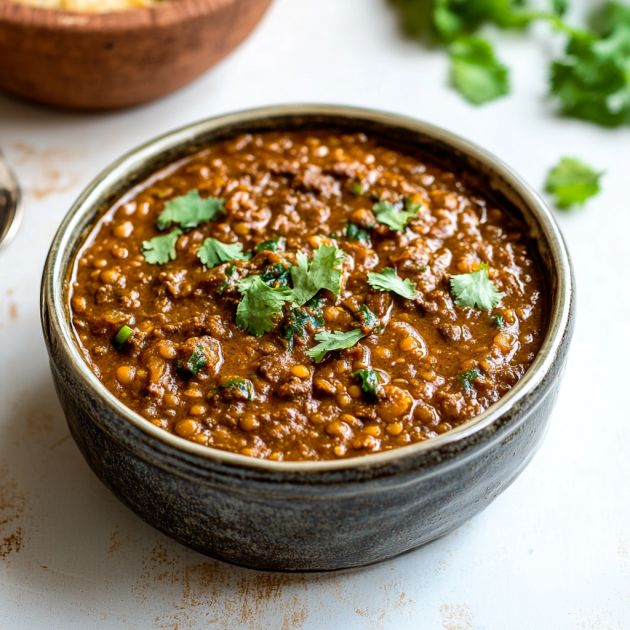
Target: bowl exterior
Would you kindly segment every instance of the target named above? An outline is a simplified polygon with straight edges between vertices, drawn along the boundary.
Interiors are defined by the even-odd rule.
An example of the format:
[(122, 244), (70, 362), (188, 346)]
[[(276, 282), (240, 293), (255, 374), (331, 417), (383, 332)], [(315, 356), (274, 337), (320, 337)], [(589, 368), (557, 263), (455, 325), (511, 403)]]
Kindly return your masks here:
[(53, 377), (72, 435), (92, 470), (116, 495), (145, 521), (178, 541), (209, 556), (256, 569), (292, 571), (322, 571), (349, 568), (377, 562), (413, 549), (452, 531), (481, 510), (509, 486), (531, 458), (543, 438), (559, 386), (571, 332), (570, 325), (547, 378), (518, 405), (487, 430), (453, 447), (421, 454), (380, 467), (351, 468), (344, 471), (301, 474), (278, 474), (247, 470), (193, 457), (144, 433), (107, 407), (94, 391), (77, 378), (75, 366), (65, 363), (63, 353), (55, 351), (55, 340), (47, 334)]
[[(33, 21), (9, 19), (11, 7), (0, 10), (0, 89), (18, 96), (59, 107), (86, 110), (103, 110), (131, 106), (163, 96), (185, 85), (223, 58), (249, 34), (269, 6), (271, 0), (232, 0), (225, 2), (210, 2), (208, 10), (186, 12), (185, 3), (173, 8), (139, 9), (147, 19), (126, 23), (129, 12), (108, 15), (80, 16), (65, 13), (65, 20), (54, 11), (45, 11), (51, 18), (45, 21), (29, 7), (19, 7), (20, 15), (38, 17)], [(180, 5), (179, 0), (168, 4)]]

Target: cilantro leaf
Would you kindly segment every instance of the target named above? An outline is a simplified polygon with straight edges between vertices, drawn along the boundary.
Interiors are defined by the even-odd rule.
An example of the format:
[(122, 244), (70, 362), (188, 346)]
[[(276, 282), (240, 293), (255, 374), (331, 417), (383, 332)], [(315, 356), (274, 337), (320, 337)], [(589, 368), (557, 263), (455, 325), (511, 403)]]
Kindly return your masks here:
[(155, 237), (142, 243), (142, 252), (146, 262), (150, 264), (164, 264), (176, 258), (176, 243), (178, 238), (182, 233), (181, 229), (177, 228), (165, 235)]
[(473, 382), (481, 376), (481, 374), (477, 369), (472, 369), (461, 373), (457, 375), (458, 380), (466, 392), (466, 393), (470, 393), (473, 389)]
[(582, 205), (591, 197), (599, 193), (600, 189), (600, 179), (604, 173), (593, 170), (590, 166), (575, 158), (569, 157), (563, 157), (548, 173), (545, 184), (545, 190), (554, 196), (556, 206), (561, 209), (568, 209), (576, 205)]
[(499, 292), (489, 279), (488, 270), (488, 266), (484, 262), (477, 271), (453, 276), (450, 278), (451, 291), (455, 299), (455, 304), (461, 307), (478, 308), (484, 310), (490, 310), (499, 304), (504, 295), (502, 292)]
[(359, 305), (359, 314), (363, 324), (364, 328), (370, 331), (381, 327), (381, 320), (364, 304)]
[(451, 44), (449, 51), (451, 64), (450, 74), (451, 83), (467, 101), (475, 105), (480, 105), (494, 100), (509, 93), (510, 89), (509, 80), (509, 69), (498, 60), (490, 43), (481, 37), (469, 37), (460, 39)]
[(197, 252), (197, 256), (202, 263), (207, 267), (213, 267), (222, 263), (237, 260), (246, 260), (250, 257), (242, 251), (243, 248), (241, 243), (226, 244), (213, 238), (206, 238)]
[(550, 80), (550, 93), (558, 102), (561, 113), (605, 126), (612, 127), (630, 123), (630, 9), (617, 3), (608, 3), (608, 13), (599, 14), (599, 32), (594, 33), (571, 31), (564, 57), (552, 62)]
[(255, 250), (256, 252), (267, 251), (277, 252), (280, 251), (284, 251), (286, 243), (286, 239), (283, 237), (279, 237), (277, 238), (264, 241), (256, 245)]
[(180, 369), (183, 369), (193, 375), (197, 375), (207, 363), (207, 358), (201, 345), (197, 345), (195, 349), (187, 360), (179, 364)]
[(290, 268), (284, 266), (281, 262), (278, 262), (265, 268), (261, 275), (262, 280), (267, 284), (271, 286), (279, 285), (288, 286), (290, 274)]
[(255, 396), (254, 384), (248, 379), (237, 377), (227, 380), (219, 385), (219, 390), (231, 390), (239, 398), (243, 400), (252, 401)]
[(307, 354), (317, 363), (321, 362), (328, 352), (349, 348), (355, 345), (359, 340), (365, 336), (362, 330), (358, 329), (354, 329), (346, 332), (340, 331), (331, 332), (327, 331), (318, 332), (315, 336), (315, 340), (319, 341), (320, 343), (308, 350)]
[(353, 223), (346, 224), (345, 235), (348, 240), (364, 242), (365, 243), (369, 243), (370, 239), (370, 235), (369, 231), (365, 229), (360, 227)]
[(360, 381), (360, 385), (366, 399), (372, 402), (376, 400), (377, 390), (380, 383), (380, 379), (377, 373), (371, 369), (359, 369), (351, 374)]
[(404, 298), (413, 300), (416, 296), (416, 286), (408, 279), (402, 279), (397, 273), (395, 267), (384, 268), (381, 272), (369, 272), (367, 275), (369, 285), (373, 288), (380, 291), (391, 291)]
[(174, 198), (166, 202), (164, 209), (158, 217), (157, 222), (158, 229), (163, 230), (174, 223), (185, 229), (197, 227), (199, 225), (213, 219), (219, 214), (223, 212), (224, 200), (221, 198), (210, 197), (203, 199), (199, 194), (199, 190), (192, 190), (186, 194)]
[(276, 327), (276, 319), (281, 314), (284, 303), (292, 299), (292, 291), (286, 287), (272, 288), (266, 284), (258, 274), (242, 279), (238, 284), (238, 288), (243, 296), (238, 305), (236, 315), (236, 322), (239, 327), (253, 335), (260, 336)]
[(294, 338), (297, 337), (303, 340), (306, 340), (308, 326), (314, 329), (323, 327), (323, 319), (321, 315), (321, 310), (314, 308), (312, 313), (302, 308), (292, 307), (289, 312), (286, 319), (286, 324), (284, 330), (284, 335), (290, 350), (293, 346)]
[(332, 292), (336, 297), (339, 293), (341, 284), (341, 264), (345, 257), (344, 252), (335, 246), (330, 246), (323, 244), (315, 251), (311, 260), (302, 252), (297, 253), (297, 265), (292, 266), (290, 270), (293, 286), (293, 299), (297, 305), (302, 305), (314, 296), (321, 289), (326, 289)]
[(375, 214), (377, 221), (388, 226), (391, 230), (398, 231), (402, 231), (410, 220), (414, 218), (423, 206), (406, 198), (403, 203), (397, 202), (393, 204), (386, 201), (379, 201), (373, 205), (372, 209)]

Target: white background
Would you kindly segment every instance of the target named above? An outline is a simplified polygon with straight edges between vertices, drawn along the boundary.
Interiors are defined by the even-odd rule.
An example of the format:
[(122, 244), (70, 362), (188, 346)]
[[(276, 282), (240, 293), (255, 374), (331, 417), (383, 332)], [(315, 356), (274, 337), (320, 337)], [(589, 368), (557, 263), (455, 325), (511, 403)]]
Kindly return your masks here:
[[(445, 85), (447, 62), (444, 53), (426, 50), (399, 37), (394, 16), (384, 0), (277, 0), (252, 37), (230, 57), (191, 86), (156, 103), (117, 114), (82, 115), (57, 112), (0, 97), (0, 142), (25, 187), (25, 221), (17, 238), (0, 256), (0, 628), (242, 628), (323, 629), (385, 628), (504, 629), (618, 629), (630, 627), (630, 376), (629, 341), (630, 129), (606, 131), (582, 122), (555, 118), (546, 97), (546, 68), (551, 48), (541, 30), (530, 36), (499, 35), (500, 53), (513, 69), (513, 95), (476, 110)], [(38, 318), (38, 287), (45, 254), (58, 222), (80, 190), (101, 169), (126, 150), (159, 133), (206, 116), (259, 105), (292, 101), (356, 104), (404, 113), (447, 127), (489, 148), (518, 170), (535, 187), (540, 188), (546, 171), (562, 154), (575, 155), (606, 171), (602, 193), (580, 212), (557, 215), (574, 261), (578, 290), (577, 326), (561, 393), (545, 443), (526, 471), (492, 506), (450, 536), (401, 558), (362, 570), (319, 576), (266, 575), (225, 565), (190, 552), (152, 529), (119, 503), (91, 473), (69, 436), (52, 387)], [(22, 548), (9, 550), (12, 533)]]

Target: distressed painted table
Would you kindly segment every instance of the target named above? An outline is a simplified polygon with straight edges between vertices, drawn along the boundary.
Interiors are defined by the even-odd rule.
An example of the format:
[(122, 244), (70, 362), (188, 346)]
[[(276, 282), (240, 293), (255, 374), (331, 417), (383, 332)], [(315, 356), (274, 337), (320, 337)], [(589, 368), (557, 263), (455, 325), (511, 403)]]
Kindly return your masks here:
[[(630, 307), (628, 269), (630, 130), (605, 131), (576, 121), (555, 119), (544, 97), (547, 54), (542, 38), (500, 37), (501, 54), (514, 69), (513, 95), (481, 109), (471, 108), (445, 85), (446, 57), (401, 40), (388, 5), (380, 0), (277, 0), (258, 30), (236, 53), (190, 87), (155, 104), (119, 113), (83, 115), (55, 112), (0, 97), (0, 143), (25, 187), (25, 221), (17, 238), (0, 257), (0, 628), (223, 628), (227, 629), (418, 628), (528, 630), (532, 628), (620, 629), (630, 627), (630, 418), (627, 320)], [(332, 575), (290, 576), (256, 573), (215, 562), (185, 549), (148, 527), (116, 500), (91, 473), (68, 434), (51, 382), (38, 320), (38, 284), (47, 247), (61, 217), (83, 186), (105, 165), (127, 149), (160, 132), (215, 113), (286, 100), (348, 103), (399, 111), (445, 126), (484, 144), (520, 171), (535, 186), (540, 187), (547, 168), (562, 154), (577, 155), (606, 171), (603, 191), (584, 211), (558, 216), (576, 265), (579, 304), (577, 326), (564, 384), (547, 440), (524, 474), (490, 508), (449, 537), (392, 561), (358, 571)]]

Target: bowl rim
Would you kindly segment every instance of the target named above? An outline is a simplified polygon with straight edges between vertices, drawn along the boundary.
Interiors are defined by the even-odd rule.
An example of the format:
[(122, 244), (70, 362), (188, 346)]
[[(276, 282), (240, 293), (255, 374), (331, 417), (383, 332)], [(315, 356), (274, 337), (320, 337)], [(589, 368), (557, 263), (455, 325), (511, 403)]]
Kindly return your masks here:
[[(54, 347), (61, 350), (83, 384), (117, 414), (147, 435), (181, 452), (207, 460), (240, 468), (303, 474), (383, 466), (420, 454), (426, 454), (462, 444), (490, 427), (515, 408), (542, 383), (551, 371), (569, 326), (573, 291), (573, 273), (567, 249), (554, 217), (540, 196), (518, 175), (494, 154), (450, 131), (405, 115), (352, 106), (304, 103), (266, 106), (214, 116), (178, 128), (158, 136), (132, 149), (101, 171), (82, 192), (65, 215), (53, 239), (44, 267), (41, 290), (41, 310), (44, 335), (49, 348), (51, 331), (55, 332), (58, 342)], [(534, 360), (521, 379), (501, 398), (482, 413), (443, 434), (425, 441), (385, 451), (336, 460), (310, 461), (274, 461), (256, 458), (195, 443), (158, 427), (125, 405), (108, 390), (90, 369), (77, 344), (66, 312), (65, 283), (72, 256), (63, 264), (64, 252), (74, 250), (84, 234), (78, 228), (84, 216), (93, 211), (99, 200), (116, 183), (151, 159), (190, 144), (204, 135), (223, 128), (277, 118), (279, 123), (291, 117), (346, 119), (350, 125), (355, 122), (359, 131), (362, 122), (411, 130), (447, 147), (453, 154), (461, 154), (487, 169), (486, 176), (496, 176), (522, 200), (522, 205), (531, 215), (551, 255), (557, 276), (545, 337)]]
[(29, 5), (9, 0), (4, 2), (0, 0), (0, 25), (9, 24), (56, 31), (60, 30), (78, 32), (120, 32), (159, 28), (193, 20), (242, 1), (243, 0), (166, 0), (152, 6), (104, 12), (83, 12)]

